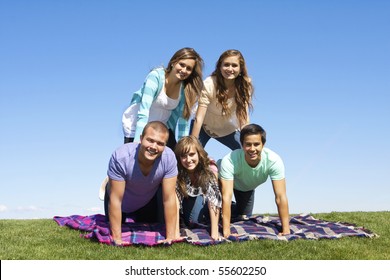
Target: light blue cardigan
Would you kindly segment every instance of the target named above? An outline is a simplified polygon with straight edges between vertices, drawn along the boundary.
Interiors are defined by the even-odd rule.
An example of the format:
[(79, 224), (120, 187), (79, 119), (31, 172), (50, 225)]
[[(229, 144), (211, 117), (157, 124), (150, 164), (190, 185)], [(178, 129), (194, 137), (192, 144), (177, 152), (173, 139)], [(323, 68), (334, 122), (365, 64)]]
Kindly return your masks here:
[[(134, 139), (139, 139), (145, 126), (148, 122), (150, 109), (153, 102), (157, 97), (161, 90), (165, 82), (165, 72), (164, 68), (156, 68), (149, 73), (146, 78), (142, 87), (132, 95), (131, 104), (141, 104), (137, 116), (137, 121), (135, 134)], [(185, 100), (184, 89), (182, 86), (180, 94), (180, 100), (178, 106), (173, 110), (169, 119), (167, 123), (168, 128), (172, 130), (179, 139), (185, 136), (189, 135), (190, 125), (190, 120), (183, 119), (182, 115), (184, 108)], [(175, 133), (177, 127), (178, 129), (178, 134)]]

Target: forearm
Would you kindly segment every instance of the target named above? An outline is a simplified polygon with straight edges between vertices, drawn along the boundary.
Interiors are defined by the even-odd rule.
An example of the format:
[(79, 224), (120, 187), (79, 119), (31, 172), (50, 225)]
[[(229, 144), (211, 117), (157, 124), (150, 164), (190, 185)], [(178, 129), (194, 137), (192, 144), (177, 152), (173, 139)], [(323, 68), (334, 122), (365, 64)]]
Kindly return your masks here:
[(197, 137), (198, 139), (200, 131), (200, 130), (202, 123), (197, 119), (199, 118), (195, 118), (193, 127), (192, 128), (191, 135)]
[(209, 208), (211, 227), (211, 236), (213, 239), (217, 239), (219, 237), (218, 226), (219, 219), (220, 209), (214, 206), (209, 203), (208, 208)]
[(233, 180), (229, 180), (221, 179), (220, 181), (221, 185), (222, 199), (222, 217), (223, 235), (226, 239), (231, 233), (230, 229), (231, 213), (231, 207), (233, 191)]
[(166, 239), (170, 239), (173, 240), (178, 238), (180, 236), (176, 236), (177, 234), (177, 222), (178, 214), (176, 202), (176, 198), (174, 197), (166, 201), (164, 201), (164, 215), (166, 226)]
[(281, 221), (282, 227), (282, 233), (285, 234), (290, 234), (290, 230), (289, 221), (290, 221), (289, 212), (288, 201), (286, 196), (284, 196), (276, 200), (277, 205), (278, 209), (278, 213)]
[(176, 205), (177, 209), (176, 220), (175, 232), (175, 236), (180, 237), (180, 203), (178, 197), (176, 197)]
[(197, 137), (198, 139), (200, 132), (204, 119), (207, 109), (207, 107), (201, 106), (199, 106), (198, 109), (196, 116), (194, 120), (194, 124), (192, 130), (191, 135)]
[(222, 217), (223, 233), (224, 237), (228, 237), (230, 234), (230, 230), (231, 212), (231, 199), (227, 201), (223, 201), (222, 206)]
[(119, 202), (110, 201), (109, 215), (110, 227), (112, 236), (114, 241), (121, 241), (122, 239), (121, 229), (122, 221), (122, 216), (121, 205), (117, 203)]

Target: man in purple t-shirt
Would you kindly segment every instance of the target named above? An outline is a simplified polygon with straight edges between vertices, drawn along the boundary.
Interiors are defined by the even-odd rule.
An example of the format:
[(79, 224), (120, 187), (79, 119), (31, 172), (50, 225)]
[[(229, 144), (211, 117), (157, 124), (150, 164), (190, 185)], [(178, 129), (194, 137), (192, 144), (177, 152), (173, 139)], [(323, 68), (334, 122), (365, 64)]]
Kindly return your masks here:
[[(166, 126), (162, 122), (156, 121), (148, 123), (145, 127), (140, 138), (141, 143), (129, 143), (121, 146), (113, 153), (109, 163), (108, 172), (109, 181), (105, 199), (108, 204), (107, 208), (111, 232), (113, 239), (115, 245), (122, 245), (122, 237), (121, 226), (127, 215), (131, 215), (138, 222), (162, 222), (158, 220), (158, 200), (163, 201), (164, 216), (166, 227), (166, 241), (169, 242), (178, 238), (175, 231), (177, 210), (175, 189), (177, 176), (177, 162), (174, 154), (172, 150), (165, 147), (169, 137), (169, 132)], [(162, 199), (158, 194), (160, 187), (162, 194)]]

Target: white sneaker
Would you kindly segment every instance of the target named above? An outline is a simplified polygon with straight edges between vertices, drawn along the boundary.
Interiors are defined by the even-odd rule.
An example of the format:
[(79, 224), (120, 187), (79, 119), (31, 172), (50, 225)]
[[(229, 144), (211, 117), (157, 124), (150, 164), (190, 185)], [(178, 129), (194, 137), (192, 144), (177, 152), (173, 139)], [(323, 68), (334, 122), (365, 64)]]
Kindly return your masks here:
[(249, 219), (250, 218), (246, 215), (239, 215), (239, 220), (244, 221), (248, 221)]
[(99, 191), (99, 199), (103, 201), (104, 201), (105, 192), (107, 184), (108, 184), (108, 179), (109, 181), (108, 177), (105, 177), (101, 184)]

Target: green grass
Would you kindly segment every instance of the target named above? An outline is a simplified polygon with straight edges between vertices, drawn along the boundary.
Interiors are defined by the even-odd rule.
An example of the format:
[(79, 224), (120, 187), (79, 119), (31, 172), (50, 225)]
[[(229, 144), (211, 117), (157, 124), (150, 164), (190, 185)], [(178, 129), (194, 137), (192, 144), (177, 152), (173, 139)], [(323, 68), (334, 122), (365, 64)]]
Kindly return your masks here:
[(142, 260), (390, 260), (390, 212), (384, 212), (337, 212), (318, 214), (311, 214), (317, 218), (330, 221), (339, 221), (351, 223), (364, 227), (379, 235), (377, 238), (348, 237), (330, 240), (296, 240), (287, 242), (268, 240), (260, 240), (221, 244), (212, 246), (197, 246), (186, 243), (179, 243), (164, 247), (146, 247), (142, 246), (118, 247), (109, 246), (79, 237), (83, 233), (64, 227), (60, 227), (52, 219), (26, 220), (0, 220), (0, 260), (119, 260), (127, 260), (131, 259)]

